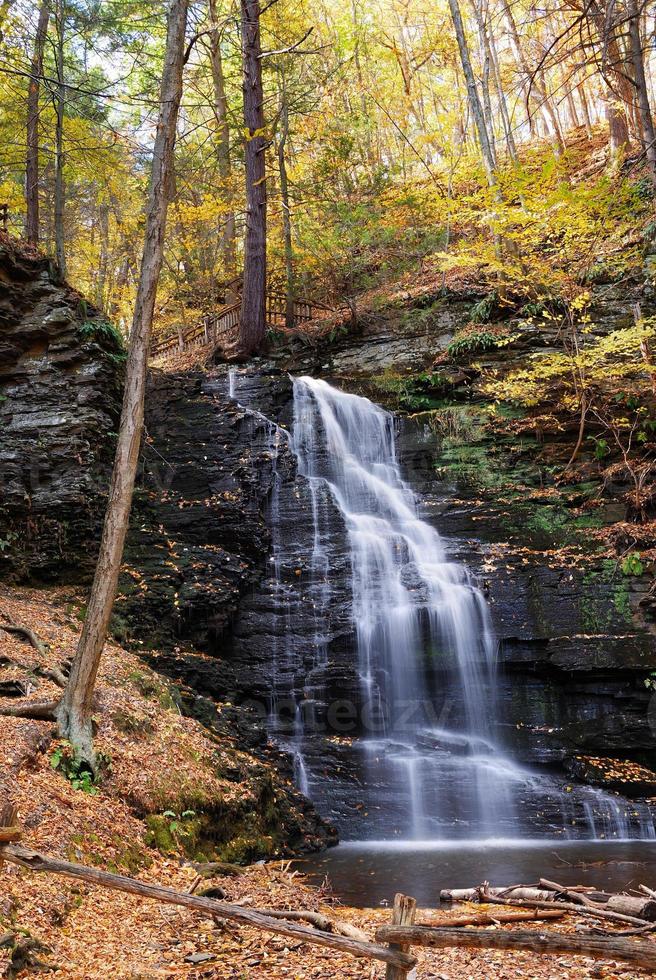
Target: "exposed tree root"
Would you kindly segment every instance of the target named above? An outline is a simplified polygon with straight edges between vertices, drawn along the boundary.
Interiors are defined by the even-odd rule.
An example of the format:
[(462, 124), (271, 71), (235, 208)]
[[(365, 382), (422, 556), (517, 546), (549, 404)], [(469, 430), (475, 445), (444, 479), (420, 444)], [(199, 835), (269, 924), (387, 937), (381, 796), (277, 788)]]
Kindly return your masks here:
[(56, 721), (56, 711), (59, 705), (59, 701), (47, 701), (5, 706), (0, 706), (0, 715), (7, 716), (40, 720)]
[(45, 668), (39, 668), (38, 673), (42, 676), (53, 681), (56, 685), (62, 689), (65, 689), (67, 682), (67, 678), (61, 669), (56, 667), (49, 667)]
[(47, 650), (46, 646), (31, 629), (15, 622), (14, 618), (4, 610), (0, 610), (0, 615), (2, 615), (7, 622), (0, 623), (0, 629), (8, 633), (19, 636), (26, 640), (40, 655), (45, 657), (47, 654)]

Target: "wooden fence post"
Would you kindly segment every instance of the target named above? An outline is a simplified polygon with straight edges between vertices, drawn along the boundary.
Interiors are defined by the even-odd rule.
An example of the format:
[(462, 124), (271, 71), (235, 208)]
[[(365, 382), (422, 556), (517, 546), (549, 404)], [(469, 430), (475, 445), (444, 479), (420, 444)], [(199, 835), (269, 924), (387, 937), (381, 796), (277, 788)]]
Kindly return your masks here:
[[(400, 893), (395, 894), (392, 916), (392, 925), (414, 925), (416, 912), (416, 900)], [(411, 976), (416, 978), (416, 971), (413, 967), (411, 971), (404, 968), (388, 964), (386, 972), (386, 980), (408, 980)], [(389, 943), (390, 949), (408, 953), (410, 946), (405, 943)]]

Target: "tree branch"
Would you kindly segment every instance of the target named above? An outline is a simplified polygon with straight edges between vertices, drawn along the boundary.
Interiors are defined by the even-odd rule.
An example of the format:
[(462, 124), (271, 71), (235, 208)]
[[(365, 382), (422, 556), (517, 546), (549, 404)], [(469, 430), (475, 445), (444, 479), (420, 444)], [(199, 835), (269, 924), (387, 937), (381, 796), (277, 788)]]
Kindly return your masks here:
[[(288, 47), (270, 51), (264, 51), (258, 55), (258, 59), (262, 60), (268, 57), (289, 53), (297, 50), (302, 43), (307, 39), (314, 30), (314, 27), (310, 27), (308, 31), (296, 42)], [(297, 51), (297, 53), (315, 53), (313, 52), (301, 52)]]

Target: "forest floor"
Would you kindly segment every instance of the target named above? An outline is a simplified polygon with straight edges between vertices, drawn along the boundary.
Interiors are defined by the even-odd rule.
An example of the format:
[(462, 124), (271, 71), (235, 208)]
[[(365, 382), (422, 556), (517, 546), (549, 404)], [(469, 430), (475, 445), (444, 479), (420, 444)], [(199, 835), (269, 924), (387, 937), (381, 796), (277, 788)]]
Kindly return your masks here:
[[(182, 800), (187, 785), (198, 783), (217, 794), (244, 793), (243, 783), (222, 781), (206, 764), (206, 755), (215, 748), (195, 721), (183, 717), (157, 684), (144, 685), (143, 677), (152, 674), (135, 655), (110, 642), (105, 651), (98, 689), (97, 748), (112, 758), (107, 778), (97, 787), (78, 788), (56, 768), (58, 747), (48, 723), (0, 717), (0, 795), (17, 803), (26, 846), (71, 860), (188, 891), (197, 875), (193, 864), (180, 853), (162, 853), (154, 847), (144, 815), (177, 794)], [(231, 924), (221, 925), (197, 913), (5, 864), (0, 874), (0, 932), (13, 931), (20, 952), (0, 948), (0, 976), (22, 978), (34, 975), (21, 964), (20, 951), (30, 939), (44, 945), (30, 954), (56, 976), (73, 980), (176, 978), (219, 980), (231, 978), (372, 978), (384, 976), (384, 966)], [(58, 666), (72, 655), (81, 623), (69, 589), (30, 590), (7, 587), (0, 596), (0, 610), (47, 642), (45, 658), (19, 637), (0, 630), (0, 661), (3, 683), (32, 675), (38, 666)], [(453, 950), (419, 951), (418, 976), (424, 980), (465, 980), (493, 976), (498, 980), (560, 980), (564, 977), (632, 980), (647, 973), (615, 963), (568, 956), (536, 957), (533, 953)], [(320, 889), (311, 886), (283, 860), (246, 866), (241, 874), (214, 878), (210, 884), (223, 890), (226, 900), (254, 908), (301, 909), (316, 911), (355, 924), (372, 936), (377, 925), (390, 919), (389, 909), (354, 909), (343, 907), (327, 885)], [(48, 681), (39, 680), (39, 699), (57, 696), (57, 688)], [(579, 919), (573, 915), (549, 928), (572, 933)], [(421, 909), (417, 920), (429, 924), (434, 911)], [(142, 679), (138, 690), (133, 683), (135, 676)]]

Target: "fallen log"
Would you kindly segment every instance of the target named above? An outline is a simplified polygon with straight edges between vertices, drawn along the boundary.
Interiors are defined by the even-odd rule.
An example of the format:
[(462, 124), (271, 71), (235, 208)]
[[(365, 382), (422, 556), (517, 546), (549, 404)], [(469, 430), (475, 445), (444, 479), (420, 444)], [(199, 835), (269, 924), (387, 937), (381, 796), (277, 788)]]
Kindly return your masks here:
[(605, 905), (612, 895), (608, 894), (595, 892), (591, 889), (586, 889), (581, 886), (570, 888), (545, 879), (540, 879), (540, 887), (554, 892), (565, 897), (570, 901), (576, 904), (586, 905), (592, 907), (598, 906), (600, 902)]
[(369, 942), (370, 938), (364, 931), (350, 924), (331, 919), (321, 913), (302, 910), (275, 910), (258, 908), (252, 910), (261, 915), (281, 920), (306, 922), (319, 930), (349, 937), (359, 942)]
[(418, 924), (433, 927), (443, 927), (447, 928), (486, 925), (492, 925), (498, 923), (522, 922), (560, 919), (569, 913), (565, 910), (548, 910), (542, 911), (537, 909), (533, 911), (502, 912), (494, 913), (482, 912), (469, 915), (446, 917), (435, 919), (429, 922)]
[(656, 899), (656, 891), (653, 890), (642, 884), (640, 884), (639, 889), (642, 893), (652, 898)]
[(86, 881), (91, 884), (106, 887), (166, 903), (185, 907), (250, 927), (292, 937), (300, 942), (306, 942), (349, 953), (356, 957), (380, 960), (406, 971), (410, 970), (417, 960), (409, 954), (372, 943), (367, 943), (279, 920), (239, 906), (174, 890), (170, 888), (62, 860), (17, 845), (8, 845), (0, 848), (0, 858), (6, 861), (34, 871), (56, 873)]
[(643, 935), (652, 932), (656, 931), (656, 923), (647, 923), (642, 926), (624, 930), (611, 930), (605, 929), (601, 926), (590, 926), (589, 930), (594, 933), (618, 937)]
[(652, 922), (656, 921), (656, 900), (650, 897), (636, 897), (628, 895), (618, 894), (610, 897), (606, 907), (608, 910), (635, 917), (644, 921)]
[[(546, 901), (552, 901), (554, 896), (552, 892), (546, 889), (539, 889), (535, 887), (523, 886), (513, 886), (506, 888), (493, 887), (486, 890), (486, 894), (498, 897), (511, 897), (517, 899), (524, 899)], [(481, 886), (475, 888), (443, 890), (439, 893), (440, 901), (449, 902), (481, 902)]]
[(499, 904), (509, 906), (519, 906), (531, 908), (539, 908), (555, 910), (565, 910), (582, 915), (639, 926), (644, 925), (644, 920), (631, 916), (609, 911), (601, 907), (597, 908), (560, 901), (535, 901), (527, 899), (517, 900), (510, 898), (499, 898), (483, 891), (481, 901), (493, 904)]
[(527, 930), (504, 931), (443, 929), (414, 925), (383, 925), (376, 930), (376, 939), (381, 942), (393, 942), (432, 947), (452, 947), (491, 949), (516, 949), (548, 954), (553, 953), (582, 955), (598, 959), (617, 959), (640, 966), (652, 972), (656, 972), (656, 944), (646, 940), (636, 941), (595, 938), (587, 935), (583, 937)]
[(604, 907), (592, 907), (571, 902), (556, 901), (554, 892), (542, 890), (548, 899), (520, 898), (515, 897), (518, 892), (536, 891), (525, 886), (513, 886), (509, 888), (491, 888), (485, 884), (476, 888), (449, 890), (440, 891), (440, 899), (444, 901), (456, 901), (479, 902), (505, 905), (509, 907), (542, 908), (542, 909), (567, 911), (640, 927), (645, 921), (632, 915), (627, 915), (608, 910)]

